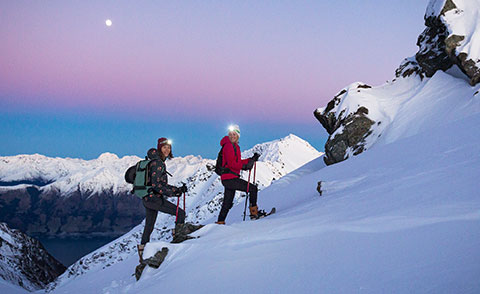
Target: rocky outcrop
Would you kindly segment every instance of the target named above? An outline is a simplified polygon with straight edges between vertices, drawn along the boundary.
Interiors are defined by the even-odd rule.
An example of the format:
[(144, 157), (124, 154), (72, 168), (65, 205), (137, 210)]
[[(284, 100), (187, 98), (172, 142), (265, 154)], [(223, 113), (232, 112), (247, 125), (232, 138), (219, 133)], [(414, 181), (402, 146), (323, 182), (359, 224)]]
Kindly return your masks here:
[(314, 111), (315, 116), (330, 135), (328, 140), (325, 145), (325, 151), (324, 162), (328, 165), (343, 161), (350, 156), (359, 154), (366, 149), (366, 138), (372, 134), (371, 127), (376, 122), (368, 117), (369, 111), (366, 107), (362, 106), (358, 107), (353, 111), (350, 109), (340, 109), (341, 103), (345, 95), (352, 90), (360, 92), (364, 89), (372, 88), (368, 85), (362, 84), (357, 85), (343, 90), (338, 94), (328, 103), (326, 108), (320, 108)]
[(40, 242), (32, 238), (17, 230), (11, 229), (4, 223), (0, 223), (0, 278), (11, 283), (22, 287), (30, 291), (38, 290), (45, 288), (47, 284), (51, 282), (57, 277), (64, 272), (66, 268), (49, 254), (44, 248)]
[[(395, 73), (397, 78), (419, 77), (421, 81), (432, 76), (438, 71), (446, 71), (455, 65), (464, 73), (472, 86), (480, 82), (480, 33), (477, 28), (480, 28), (480, 0), (430, 0), (425, 16), (425, 29), (418, 38), (417, 43), (419, 49), (415, 56), (405, 59)], [(370, 114), (378, 104), (368, 94), (362, 95), (361, 91), (368, 91), (369, 86), (356, 83), (342, 90), (323, 108), (319, 108), (314, 111), (314, 115), (319, 121), (328, 133), (329, 137), (325, 145), (325, 155), (324, 160), (327, 165), (343, 161), (351, 156), (360, 154), (374, 144), (375, 140), (381, 136), (386, 124), (390, 123), (390, 118), (382, 111), (377, 111), (376, 116)]]
[[(403, 61), (396, 73), (397, 77), (406, 77), (415, 73), (421, 77), (432, 77), (436, 71), (441, 70), (446, 71), (454, 65), (457, 65), (460, 69), (469, 79), (472, 86), (480, 82), (480, 62), (478, 49), (476, 46), (480, 38), (479, 33), (474, 30), (477, 22), (475, 10), (479, 12), (480, 1), (447, 0), (430, 2), (425, 15), (425, 29), (418, 38), (417, 43), (419, 49), (414, 58), (408, 58)], [(465, 29), (469, 29), (473, 26), (473, 30), (467, 35)]]
[(161, 250), (156, 252), (154, 256), (151, 257), (141, 261), (139, 265), (136, 266), (135, 271), (135, 276), (137, 281), (140, 279), (143, 272), (146, 267), (149, 266), (155, 269), (158, 269), (165, 259), (167, 255), (169, 250), (167, 247), (163, 247)]

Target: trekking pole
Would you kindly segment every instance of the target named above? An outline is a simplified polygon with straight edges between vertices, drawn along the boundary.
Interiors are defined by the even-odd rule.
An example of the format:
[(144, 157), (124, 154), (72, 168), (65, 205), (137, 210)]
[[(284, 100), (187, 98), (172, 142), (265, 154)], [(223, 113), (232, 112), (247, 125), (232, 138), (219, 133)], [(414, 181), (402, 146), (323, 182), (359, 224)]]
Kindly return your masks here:
[(248, 201), (249, 193), (249, 188), (250, 180), (251, 170), (249, 170), (249, 173), (247, 185), (246, 197), (245, 204), (243, 219), (244, 222), (245, 220), (246, 214), (246, 210)]
[(183, 194), (184, 198), (183, 205), (184, 203), (183, 208), (186, 213), (186, 204), (185, 206), (186, 200), (186, 196), (185, 191)]
[(256, 161), (254, 164), (254, 173), (253, 180), (253, 184), (256, 184)]
[(175, 223), (177, 223), (178, 216), (178, 212), (179, 208), (180, 197), (178, 197), (177, 202), (176, 212), (176, 216)]

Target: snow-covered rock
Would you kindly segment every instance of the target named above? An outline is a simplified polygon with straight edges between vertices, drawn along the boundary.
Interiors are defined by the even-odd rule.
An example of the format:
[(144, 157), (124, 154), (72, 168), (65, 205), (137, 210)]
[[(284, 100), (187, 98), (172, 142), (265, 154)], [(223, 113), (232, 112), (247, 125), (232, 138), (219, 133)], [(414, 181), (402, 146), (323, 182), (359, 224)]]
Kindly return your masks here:
[[(480, 0), (432, 0), (428, 5), (425, 17), (426, 28), (418, 40), (419, 51), (414, 57), (406, 58), (396, 72), (397, 78), (381, 86), (373, 87), (360, 83), (354, 83), (339, 92), (326, 106), (315, 110), (314, 114), (330, 135), (325, 146), (325, 163), (330, 164), (339, 162), (370, 148), (376, 144), (390, 142), (397, 138), (413, 135), (435, 124), (444, 124), (464, 114), (475, 113), (478, 109), (478, 99), (472, 99), (479, 89), (480, 71)], [(463, 82), (463, 80), (469, 81), (470, 85)]]
[(4, 223), (0, 223), (0, 289), (4, 293), (23, 292), (16, 286), (18, 286), (30, 291), (42, 289), (49, 283), (65, 271), (65, 267), (51, 256), (38, 241), (17, 230), (11, 229)]
[(475, 85), (480, 82), (480, 20), (478, 16), (480, 12), (480, 0), (436, 0), (429, 2), (425, 16), (425, 29), (419, 37), (417, 43), (419, 50), (414, 58), (410, 58), (405, 60), (397, 71), (397, 77), (401, 76), (405, 77), (415, 73), (422, 77), (425, 76), (430, 77), (434, 75), (437, 70), (441, 70), (445, 71), (456, 64), (463, 73), (468, 77), (471, 85)]

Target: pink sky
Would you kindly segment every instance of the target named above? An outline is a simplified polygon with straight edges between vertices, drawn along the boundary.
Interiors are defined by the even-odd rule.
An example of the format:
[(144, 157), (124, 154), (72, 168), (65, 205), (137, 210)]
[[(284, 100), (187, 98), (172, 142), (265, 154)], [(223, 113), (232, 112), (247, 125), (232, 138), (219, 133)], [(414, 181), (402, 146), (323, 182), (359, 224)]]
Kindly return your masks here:
[[(208, 118), (218, 113), (271, 120), (289, 120), (303, 122), (312, 119), (311, 113), (316, 107), (324, 105), (343, 87), (358, 80), (375, 85), (392, 78), (395, 69), (404, 57), (414, 54), (416, 37), (422, 29), (422, 18), (426, 1), (409, 1), (400, 7), (385, 5), (380, 2), (360, 5), (353, 1), (337, 4), (320, 1), (314, 4), (309, 2), (262, 3), (207, 2), (203, 5), (190, 2), (170, 4), (147, 2), (137, 5), (126, 2), (68, 2), (55, 1), (39, 3), (16, 1), (2, 5), (3, 14), (0, 18), (2, 43), (0, 50), (0, 98), (3, 104), (12, 109), (33, 106), (39, 111), (52, 107), (61, 111), (74, 111), (80, 109), (95, 109), (99, 111), (137, 112), (147, 107), (169, 109), (169, 112)], [(113, 19), (113, 26), (108, 29), (103, 22), (108, 18)]]

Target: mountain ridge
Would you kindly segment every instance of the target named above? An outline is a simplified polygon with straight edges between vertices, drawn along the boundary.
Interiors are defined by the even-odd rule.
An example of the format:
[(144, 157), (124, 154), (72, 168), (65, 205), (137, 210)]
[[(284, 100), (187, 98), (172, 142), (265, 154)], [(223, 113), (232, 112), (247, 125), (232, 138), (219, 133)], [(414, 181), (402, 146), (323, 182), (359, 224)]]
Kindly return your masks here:
[[(0, 157), (0, 182), (15, 181), (24, 183), (13, 186), (0, 185), (0, 221), (5, 221), (11, 226), (34, 236), (70, 236), (95, 235), (116, 236), (124, 234), (144, 219), (144, 208), (139, 199), (130, 193), (132, 186), (124, 181), (124, 171), (142, 158), (134, 156), (119, 157), (111, 153), (105, 153), (92, 160), (52, 158), (41, 155), (21, 155), (10, 157)], [(309, 160), (321, 155), (309, 143), (294, 135), (290, 135), (283, 138), (255, 145), (252, 149), (243, 152), (243, 157), (251, 156), (255, 150), (263, 153), (258, 165), (257, 178), (262, 188)], [(171, 185), (180, 185), (184, 181), (187, 185), (191, 196), (204, 198), (206, 202), (195, 204), (205, 207), (194, 212), (205, 216), (219, 208), (219, 196), (222, 190), (220, 182), (210, 167), (216, 162), (212, 159), (204, 159), (200, 156), (189, 155), (184, 157), (176, 157), (166, 161), (167, 169), (174, 176), (168, 178)], [(215, 201), (211, 201), (214, 194), (218, 196)], [(201, 211), (210, 211), (206, 215)], [(35, 185), (36, 180), (42, 185)]]

